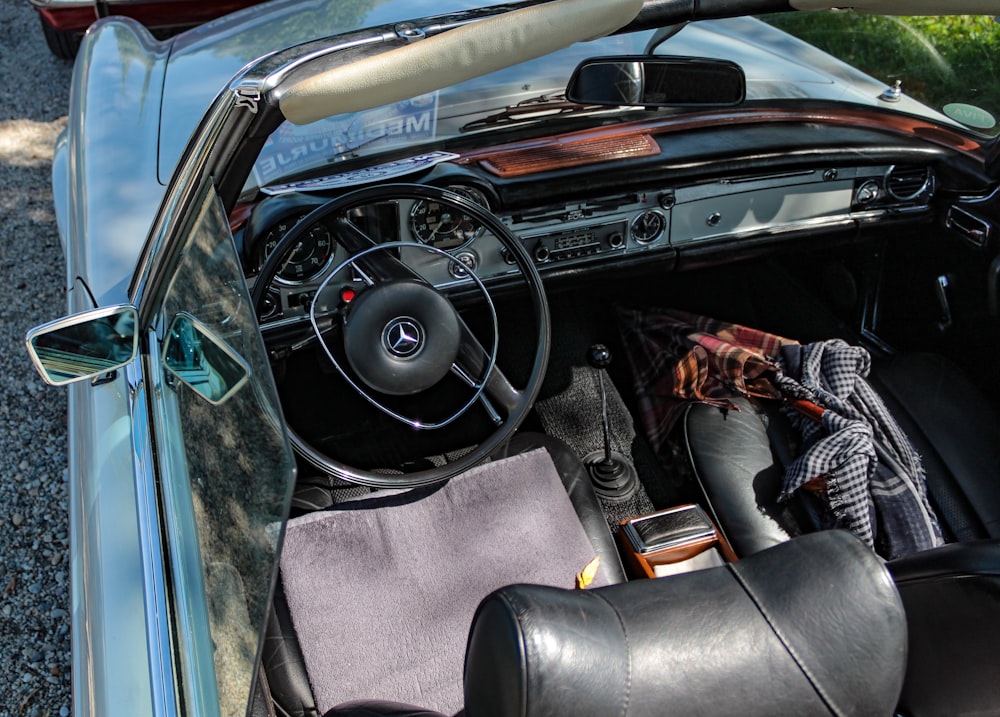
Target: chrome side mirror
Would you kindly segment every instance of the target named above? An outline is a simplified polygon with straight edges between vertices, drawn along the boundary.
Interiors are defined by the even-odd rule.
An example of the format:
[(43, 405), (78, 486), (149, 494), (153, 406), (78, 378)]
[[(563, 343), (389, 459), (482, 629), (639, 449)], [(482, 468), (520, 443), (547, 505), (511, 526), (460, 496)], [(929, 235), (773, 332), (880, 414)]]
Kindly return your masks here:
[(138, 349), (137, 310), (129, 305), (118, 305), (88, 311), (62, 318), (33, 329), (26, 336), (27, 349), (37, 370), (47, 383), (58, 386), (103, 375), (130, 363), (135, 359)]
[(247, 381), (250, 371), (249, 366), (233, 349), (207, 327), (190, 314), (179, 313), (174, 318), (162, 350), (164, 368), (178, 380), (211, 403), (217, 405), (226, 401)]

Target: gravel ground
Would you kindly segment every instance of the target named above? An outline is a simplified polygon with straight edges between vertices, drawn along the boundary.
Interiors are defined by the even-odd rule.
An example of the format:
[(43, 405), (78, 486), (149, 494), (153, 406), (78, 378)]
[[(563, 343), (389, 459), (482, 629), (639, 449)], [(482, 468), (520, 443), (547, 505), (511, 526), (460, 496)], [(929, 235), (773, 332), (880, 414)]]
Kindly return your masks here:
[(66, 121), (71, 64), (55, 59), (47, 50), (36, 13), (25, 0), (0, 0), (0, 76), (5, 78), (0, 107), (0, 260), (3, 272), (0, 287), (0, 549), (0, 717), (59, 715), (70, 714), (70, 659), (68, 498), (66, 459), (66, 390), (45, 387), (32, 368), (22, 342), (26, 329), (65, 314), (64, 263), (53, 214), (50, 175), (53, 143)]

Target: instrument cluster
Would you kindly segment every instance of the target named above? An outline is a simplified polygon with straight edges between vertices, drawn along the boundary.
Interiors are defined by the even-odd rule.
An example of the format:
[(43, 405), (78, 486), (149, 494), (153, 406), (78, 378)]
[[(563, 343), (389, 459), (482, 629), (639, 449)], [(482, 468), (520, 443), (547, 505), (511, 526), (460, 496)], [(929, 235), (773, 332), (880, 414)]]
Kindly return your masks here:
[[(375, 243), (401, 242), (414, 244), (393, 250), (398, 258), (439, 289), (469, 281), (466, 268), (485, 281), (516, 272), (514, 260), (498, 240), (474, 218), (449, 205), (431, 200), (400, 199), (357, 207), (350, 212), (349, 220)], [(540, 270), (588, 260), (609, 254), (618, 255), (667, 243), (668, 213), (658, 204), (659, 194), (628, 193), (596, 200), (562, 203), (521, 212), (499, 213), (501, 220), (518, 236)], [(328, 283), (342, 291), (355, 291), (366, 281), (362, 271), (346, 262), (348, 252), (338, 243), (332, 219), (319, 219), (303, 235), (278, 273), (268, 295), (268, 320), (301, 318), (315, 299), (314, 291), (335, 270), (343, 274)], [(324, 202), (319, 197), (269, 197), (268, 220), (256, 222), (263, 230), (246, 232), (245, 243), (251, 257), (248, 274), (254, 276), (285, 234)], [(496, 212), (487, 192), (469, 183), (444, 187), (462, 198)], [(448, 252), (457, 261), (451, 261), (422, 247)]]
[[(878, 167), (809, 169), (762, 176), (727, 178), (673, 187), (624, 192), (585, 200), (557, 202), (524, 209), (504, 210), (493, 195), (469, 182), (445, 187), (467, 202), (473, 202), (496, 214), (517, 237), (542, 274), (555, 269), (667, 249), (683, 253), (691, 248), (722, 247), (734, 240), (767, 239), (872, 221), (906, 212), (926, 211), (933, 184), (925, 170), (913, 172), (916, 189), (911, 199), (888, 206), (859, 199), (872, 181), (881, 181), (887, 169)], [(374, 243), (395, 242), (394, 255), (433, 286), (444, 289), (470, 282), (469, 270), (486, 283), (517, 272), (513, 256), (475, 217), (441, 201), (400, 198), (352, 208), (347, 219)], [(320, 219), (310, 226), (278, 272), (268, 296), (270, 320), (301, 320), (315, 299), (315, 290), (334, 272), (341, 273), (326, 283), (342, 293), (358, 290), (368, 279), (360, 268), (348, 262), (348, 252), (339, 244), (333, 219)], [(297, 223), (328, 200), (321, 197), (299, 194), (270, 197), (255, 208), (244, 242), (253, 258), (247, 269), (252, 279), (283, 236)]]

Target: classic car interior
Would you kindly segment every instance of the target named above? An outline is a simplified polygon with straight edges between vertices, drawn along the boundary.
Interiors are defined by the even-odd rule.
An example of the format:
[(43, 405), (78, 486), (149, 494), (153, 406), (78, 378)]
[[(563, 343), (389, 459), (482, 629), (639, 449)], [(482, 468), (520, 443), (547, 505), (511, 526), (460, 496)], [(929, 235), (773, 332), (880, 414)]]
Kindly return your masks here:
[[(862, 108), (835, 111), (820, 102), (723, 104), (684, 114), (641, 112), (632, 120), (491, 142), (449, 142), (446, 159), (400, 181), (349, 191), (290, 185), (254, 196), (230, 216), (301, 466), (264, 659), (270, 693), (286, 713), (426, 714), (397, 702), (475, 714), (608, 714), (634, 678), (633, 705), (675, 699), (679, 713), (697, 713), (698, 696), (682, 686), (713, 684), (719, 662), (755, 663), (738, 648), (762, 638), (730, 633), (721, 646), (705, 638), (701, 618), (754, 594), (758, 617), (733, 622), (751, 633), (765, 620), (776, 652), (798, 655), (811, 650), (788, 635), (809, 634), (808, 644), (829, 646), (821, 667), (789, 666), (788, 689), (773, 687), (781, 671), (748, 672), (732, 694), (773, 714), (838, 713), (840, 700), (861, 699), (843, 713), (954, 714), (997, 704), (996, 688), (987, 677), (997, 635), (995, 612), (1000, 495), (994, 486), (1000, 451), (991, 358), (997, 350), (999, 260), (995, 247), (997, 163), (971, 136), (917, 119)], [(735, 411), (693, 402), (655, 452), (643, 430), (636, 396), (644, 391), (622, 323), (629, 310), (681, 309), (807, 342), (838, 338), (871, 352), (871, 381), (924, 460), (929, 497), (948, 545), (888, 562), (906, 612), (888, 595), (881, 561), (836, 533), (820, 533), (809, 512), (777, 500), (780, 477), (801, 443), (779, 402), (737, 399)], [(568, 557), (583, 546), (600, 556), (601, 602), (577, 591), (507, 587), (479, 607), (466, 650), (466, 623), (452, 637), (452, 673), (464, 658), (464, 702), (427, 685), (395, 687), (398, 675), (419, 672), (444, 650), (435, 639), (424, 652), (412, 644), (426, 638), (372, 624), (416, 607), (390, 601), (359, 618), (391, 584), (422, 582), (408, 572), (439, 571), (448, 588), (423, 599), (462, 601), (475, 569), (452, 572), (439, 563), (462, 561), (439, 543), (471, 543), (494, 513), (511, 535), (535, 535), (518, 549)], [(462, 487), (511, 462), (529, 463), (544, 446), (571, 506), (585, 529), (575, 543), (565, 537), (566, 514), (537, 515), (509, 484), (467, 489), (480, 496), (472, 508)], [(371, 591), (337, 589), (376, 558), (348, 537), (350, 549), (322, 548), (362, 530), (377, 514), (444, 494), (451, 511), (379, 531), (383, 552), (397, 556), (408, 541), (423, 547)], [(358, 621), (375, 634), (372, 654), (405, 643), (414, 658), (381, 670), (366, 660), (356, 694), (348, 689), (351, 654), (304, 644), (325, 633), (328, 641), (366, 640), (345, 626)], [(595, 611), (592, 628), (547, 652), (541, 647), (567, 634), (557, 624), (572, 610)], [(768, 606), (775, 591), (818, 607), (806, 625), (775, 625), (796, 611)], [(667, 532), (668, 560), (643, 552)], [(330, 616), (315, 606), (316, 593), (345, 612)], [(515, 574), (495, 573), (497, 585), (530, 581)], [(643, 646), (616, 644), (620, 626)], [(811, 544), (829, 559), (794, 552)], [(632, 678), (621, 670), (632, 658), (640, 661)], [(829, 585), (851, 586), (852, 600)]]
[[(559, 0), (441, 16), (424, 29), (406, 24), (309, 42), (249, 64), (212, 106), (174, 170), (123, 304), (69, 317), (29, 333), (29, 350), (50, 383), (105, 379), (127, 364), (149, 396), (155, 444), (139, 446), (158, 465), (156, 510), (164, 509), (162, 572), (172, 572), (152, 639), (177, 650), (154, 664), (181, 663), (163, 694), (222, 703), (224, 714), (242, 714), (252, 671), (251, 713), (291, 715), (858, 715), (945, 715), (997, 713), (1000, 574), (1000, 426), (993, 358), (1000, 350), (999, 145), (887, 87), (870, 97), (804, 93), (751, 94), (741, 65), (716, 59), (655, 55), (653, 48), (685, 26), (651, 22), (645, 11), (685, 19), (659, 3)], [(855, 501), (868, 533), (836, 511), (846, 489), (837, 470), (817, 470), (788, 492), (782, 482), (844, 414), (839, 397), (821, 406), (787, 384), (788, 359), (830, 342), (847, 352), (850, 383), (877, 414), (865, 429), (866, 448), (828, 459), (884, 466)], [(586, 57), (555, 95), (515, 81), (517, 103), (481, 117), (432, 93), (617, 29), (635, 32), (619, 55)], [(321, 160), (261, 181), (257, 163), (287, 128), (380, 109), (394, 102), (447, 107), (452, 127), (432, 136), (420, 115), (377, 116), (377, 132), (350, 126), (358, 142), (330, 158), (331, 139), (313, 135)], [(416, 140), (372, 147), (409, 116)], [(720, 346), (702, 365), (683, 354), (694, 344)], [(710, 3), (704, 17), (728, 17), (737, 11)], [(267, 624), (263, 645), (255, 652), (257, 617)], [(724, 394), (700, 392), (705, 373)], [(663, 326), (687, 326), (681, 340)]]

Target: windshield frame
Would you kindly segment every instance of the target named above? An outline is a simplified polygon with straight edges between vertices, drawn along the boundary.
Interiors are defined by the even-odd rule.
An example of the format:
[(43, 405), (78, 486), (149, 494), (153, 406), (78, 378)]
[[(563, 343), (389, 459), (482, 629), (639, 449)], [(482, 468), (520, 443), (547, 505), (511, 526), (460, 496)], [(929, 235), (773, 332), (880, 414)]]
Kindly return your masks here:
[[(241, 193), (244, 198), (252, 197), (256, 190), (309, 178), (334, 176), (364, 167), (375, 167), (436, 151), (454, 151), (486, 142), (495, 144), (542, 134), (552, 134), (603, 124), (698, 111), (681, 109), (656, 111), (633, 107), (603, 108), (565, 105), (549, 111), (542, 105), (561, 97), (574, 67), (581, 59), (604, 54), (627, 54), (640, 46), (651, 54), (693, 56), (706, 33), (716, 33), (735, 47), (744, 31), (753, 42), (744, 40), (731, 59), (758, 71), (748, 73), (748, 110), (762, 100), (825, 99), (848, 108), (878, 109), (931, 121), (989, 145), (993, 138), (905, 95), (885, 100), (892, 86), (754, 16), (686, 23), (659, 30), (646, 28), (579, 44), (544, 57), (489, 74), (417, 98), (346, 115), (341, 115), (300, 127), (284, 121), (265, 144)], [(295, 163), (285, 159), (309, 146), (311, 142), (323, 143), (332, 150)], [(785, 62), (786, 86), (781, 86), (762, 70), (764, 61)], [(550, 68), (554, 58), (561, 58), (563, 75), (557, 78)], [(539, 101), (538, 114), (532, 114), (522, 103)], [(352, 133), (363, 141), (353, 144), (339, 141)], [(282, 149), (275, 138), (285, 134), (292, 138)], [(766, 46), (759, 54), (748, 53), (744, 46)], [(511, 78), (520, 74), (523, 81), (520, 93)], [(799, 16), (805, 13), (777, 13), (768, 17)], [(718, 43), (708, 49), (722, 52), (727, 45)], [(412, 101), (425, 111), (407, 107)], [(537, 71), (545, 66), (547, 79)], [(820, 88), (816, 97), (805, 94)], [(471, 108), (478, 104), (477, 120)], [(795, 71), (796, 63), (806, 69)], [(822, 13), (841, 16), (845, 13)]]

